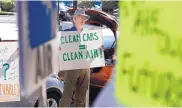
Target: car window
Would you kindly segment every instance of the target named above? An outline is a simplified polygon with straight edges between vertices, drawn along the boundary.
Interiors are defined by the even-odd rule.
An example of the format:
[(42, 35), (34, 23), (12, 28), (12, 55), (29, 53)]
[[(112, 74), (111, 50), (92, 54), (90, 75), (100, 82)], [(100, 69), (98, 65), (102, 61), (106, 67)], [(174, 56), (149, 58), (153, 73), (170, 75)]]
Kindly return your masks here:
[[(73, 25), (73, 23), (69, 21), (70, 22), (65, 21), (63, 22), (61, 22), (59, 26), (59, 31), (63, 31), (63, 30), (71, 28)], [(90, 24), (85, 24), (84, 27), (86, 29), (92, 30), (97, 29), (103, 29), (108, 27), (105, 26), (103, 27)]]
[(113, 37), (109, 36), (105, 36), (104, 38), (103, 36), (103, 40), (104, 44), (103, 42), (104, 46), (104, 49), (110, 49), (112, 46), (115, 40), (114, 35)]

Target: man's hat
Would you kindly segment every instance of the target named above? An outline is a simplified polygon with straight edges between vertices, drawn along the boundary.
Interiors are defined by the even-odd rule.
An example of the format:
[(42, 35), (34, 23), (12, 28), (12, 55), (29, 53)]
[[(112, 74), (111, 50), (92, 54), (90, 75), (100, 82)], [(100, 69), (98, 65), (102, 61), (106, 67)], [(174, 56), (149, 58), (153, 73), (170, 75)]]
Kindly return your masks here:
[(84, 13), (86, 12), (82, 9), (78, 9), (76, 10), (75, 11), (73, 17), (78, 16), (76, 15), (81, 15), (87, 18), (88, 20), (90, 17), (90, 16)]

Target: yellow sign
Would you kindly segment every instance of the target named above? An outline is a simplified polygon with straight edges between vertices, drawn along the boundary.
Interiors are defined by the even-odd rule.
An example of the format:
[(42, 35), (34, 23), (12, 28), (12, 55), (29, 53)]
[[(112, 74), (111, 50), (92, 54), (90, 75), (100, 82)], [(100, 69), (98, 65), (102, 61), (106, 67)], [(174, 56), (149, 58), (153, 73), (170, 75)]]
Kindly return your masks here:
[(182, 2), (169, 1), (163, 2), (154, 1), (138, 2), (128, 2), (120, 1), (120, 37), (118, 41), (117, 52), (116, 77), (115, 90), (115, 94), (116, 98), (121, 105), (130, 106), (182, 106), (182, 13), (181, 15), (182, 7)]

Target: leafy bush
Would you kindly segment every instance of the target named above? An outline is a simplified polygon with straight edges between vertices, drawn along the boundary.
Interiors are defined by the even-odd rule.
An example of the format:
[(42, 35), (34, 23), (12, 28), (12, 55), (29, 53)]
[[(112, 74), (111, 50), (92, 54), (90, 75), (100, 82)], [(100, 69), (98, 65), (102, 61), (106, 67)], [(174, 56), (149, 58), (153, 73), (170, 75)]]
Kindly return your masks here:
[(82, 1), (78, 2), (78, 7), (83, 8), (83, 7), (88, 8), (92, 8), (94, 5), (95, 4), (91, 1)]
[(14, 15), (14, 13), (10, 12), (0, 12), (0, 15)]
[(13, 0), (2, 0), (4, 1), (0, 1), (0, 8), (3, 10), (1, 11), (9, 12), (14, 10), (15, 6), (15, 1)]

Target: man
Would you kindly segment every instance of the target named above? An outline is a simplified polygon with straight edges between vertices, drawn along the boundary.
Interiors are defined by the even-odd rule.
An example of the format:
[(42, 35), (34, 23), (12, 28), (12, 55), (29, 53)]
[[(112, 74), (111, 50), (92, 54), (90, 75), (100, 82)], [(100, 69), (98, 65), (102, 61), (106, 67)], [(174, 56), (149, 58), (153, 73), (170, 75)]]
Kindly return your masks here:
[[(70, 107), (70, 106), (72, 99), (73, 93), (75, 90), (75, 107), (83, 107), (86, 101), (86, 95), (88, 88), (89, 79), (88, 77), (90, 73), (90, 69), (77, 69), (75, 70), (70, 70), (64, 71), (64, 89), (62, 97), (60, 101), (60, 107)], [(76, 10), (73, 16), (73, 27), (69, 29), (64, 30), (67, 31), (77, 31), (81, 32), (85, 23), (89, 18), (89, 16), (85, 14), (85, 11), (83, 10), (77, 9), (79, 10)]]

